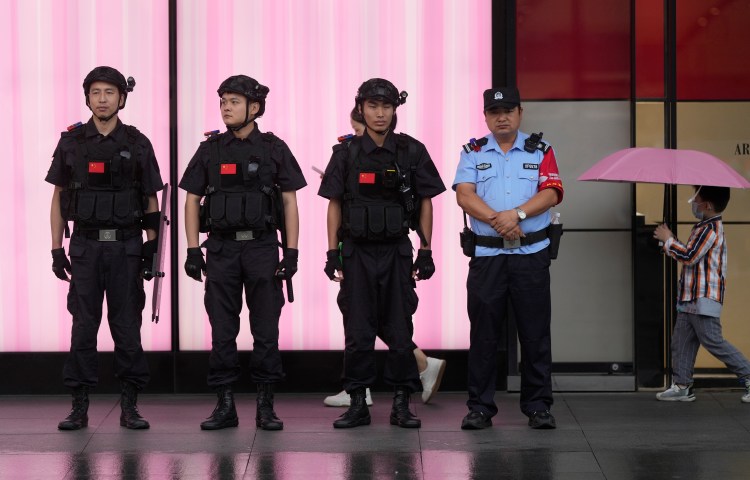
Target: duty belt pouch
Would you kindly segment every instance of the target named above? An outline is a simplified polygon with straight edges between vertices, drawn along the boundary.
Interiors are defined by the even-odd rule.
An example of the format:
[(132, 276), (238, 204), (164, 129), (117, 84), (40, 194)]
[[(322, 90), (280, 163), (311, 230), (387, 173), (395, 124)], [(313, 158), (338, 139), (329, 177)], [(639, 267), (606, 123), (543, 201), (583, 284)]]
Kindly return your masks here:
[(367, 210), (368, 222), (368, 239), (375, 241), (384, 239), (385, 235), (385, 208), (381, 206), (368, 206)]
[(225, 209), (224, 213), (227, 227), (239, 227), (244, 225), (243, 218), (243, 211), (244, 195), (227, 195), (225, 198)]
[(260, 192), (245, 192), (244, 219), (248, 227), (259, 228), (263, 228), (264, 226), (263, 212), (267, 210), (264, 209), (264, 201), (266, 196)]
[(367, 211), (365, 206), (352, 206), (349, 210), (349, 232), (353, 240), (361, 240), (367, 238)]
[(211, 203), (209, 199), (204, 199), (199, 208), (199, 232), (204, 233), (211, 231), (211, 224), (210, 219), (208, 213), (209, 208), (207, 204)]
[(403, 210), (401, 206), (387, 206), (385, 209), (385, 230), (386, 238), (392, 239), (401, 237), (404, 233), (404, 227)]
[(556, 259), (558, 255), (561, 237), (563, 233), (563, 224), (550, 224), (547, 228), (548, 237), (550, 241), (549, 247), (549, 253), (550, 259)]
[(114, 211), (113, 222), (115, 226), (122, 227), (128, 227), (134, 225), (136, 218), (136, 213), (139, 209), (137, 204), (138, 200), (132, 190), (127, 190), (125, 191), (114, 193)]
[(73, 218), (74, 222), (91, 223), (96, 202), (96, 193), (89, 191), (79, 191), (76, 196), (76, 201)]
[(463, 231), (459, 233), (460, 237), (460, 244), (464, 255), (468, 257), (474, 257), (475, 253), (476, 243), (476, 236), (468, 227), (464, 227)]
[(107, 193), (99, 192), (96, 195), (95, 214), (96, 224), (106, 225), (112, 218), (114, 209), (114, 193)]

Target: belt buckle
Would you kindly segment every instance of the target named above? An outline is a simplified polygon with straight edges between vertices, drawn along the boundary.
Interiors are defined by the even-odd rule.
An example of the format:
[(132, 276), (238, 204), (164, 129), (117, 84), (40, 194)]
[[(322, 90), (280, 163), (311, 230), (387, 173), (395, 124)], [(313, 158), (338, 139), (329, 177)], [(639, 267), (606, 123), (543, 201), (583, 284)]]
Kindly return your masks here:
[(235, 232), (235, 241), (243, 241), (254, 240), (255, 238), (254, 233), (251, 229), (251, 231), (239, 231)]
[(513, 249), (520, 248), (521, 246), (521, 239), (519, 238), (514, 240), (510, 240), (503, 239), (503, 248), (509, 249)]
[(98, 231), (98, 241), (102, 242), (106, 242), (117, 241), (117, 229), (103, 229)]

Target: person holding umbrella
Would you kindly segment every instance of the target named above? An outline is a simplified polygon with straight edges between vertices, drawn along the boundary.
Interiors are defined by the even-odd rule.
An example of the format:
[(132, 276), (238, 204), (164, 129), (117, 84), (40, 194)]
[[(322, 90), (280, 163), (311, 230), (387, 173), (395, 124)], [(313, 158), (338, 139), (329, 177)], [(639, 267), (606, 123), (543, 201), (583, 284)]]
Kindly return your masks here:
[(671, 339), (673, 383), (667, 390), (656, 394), (657, 401), (695, 401), (693, 390), (693, 371), (698, 350), (701, 345), (738, 376), (745, 390), (741, 402), (750, 404), (750, 361), (734, 346), (722, 337), (720, 318), (726, 284), (727, 250), (721, 214), (725, 209), (730, 199), (729, 187), (707, 186), (696, 186), (694, 195), (688, 201), (691, 205), (693, 215), (698, 219), (686, 243), (681, 243), (664, 223), (654, 230), (654, 237), (663, 243), (664, 252), (682, 264), (676, 308), (677, 316)]

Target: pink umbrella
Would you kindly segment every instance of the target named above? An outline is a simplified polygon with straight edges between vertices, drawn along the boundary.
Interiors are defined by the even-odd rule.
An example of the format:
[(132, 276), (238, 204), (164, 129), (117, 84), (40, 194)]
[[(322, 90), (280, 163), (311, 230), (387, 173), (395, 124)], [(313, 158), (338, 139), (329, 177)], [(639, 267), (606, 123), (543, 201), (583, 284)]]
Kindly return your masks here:
[(750, 188), (750, 183), (730, 166), (716, 157), (702, 151), (640, 147), (620, 150), (603, 158), (581, 175), (578, 180), (589, 181), (639, 182), (679, 185), (700, 185), (721, 186), (737, 188)]

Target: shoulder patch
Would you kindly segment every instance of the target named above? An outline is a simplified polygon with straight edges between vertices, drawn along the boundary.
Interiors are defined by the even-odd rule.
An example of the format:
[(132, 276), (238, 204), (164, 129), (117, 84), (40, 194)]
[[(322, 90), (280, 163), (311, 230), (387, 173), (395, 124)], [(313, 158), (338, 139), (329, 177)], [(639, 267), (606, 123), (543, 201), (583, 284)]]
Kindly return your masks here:
[(469, 153), (472, 151), (479, 152), (482, 146), (486, 145), (488, 142), (488, 138), (483, 137), (478, 140), (471, 138), (469, 142), (462, 147), (465, 152)]

